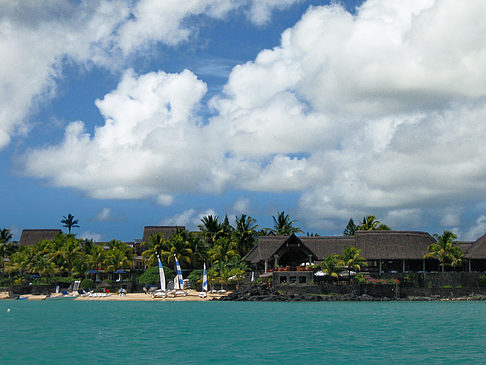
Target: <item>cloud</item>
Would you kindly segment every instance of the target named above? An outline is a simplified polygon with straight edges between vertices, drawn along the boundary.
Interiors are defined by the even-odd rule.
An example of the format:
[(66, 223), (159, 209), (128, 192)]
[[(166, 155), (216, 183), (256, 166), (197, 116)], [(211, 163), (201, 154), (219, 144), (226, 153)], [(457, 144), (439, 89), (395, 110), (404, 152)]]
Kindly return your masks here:
[(36, 109), (55, 95), (57, 82), (61, 76), (65, 62), (74, 63), (82, 67), (98, 66), (113, 70), (119, 70), (131, 58), (126, 56), (142, 56), (147, 52), (151, 52), (150, 47), (157, 43), (174, 46), (189, 39), (204, 22), (189, 22), (191, 18), (197, 16), (219, 19), (228, 18), (233, 12), (251, 7), (248, 15), (259, 24), (267, 22), (270, 17), (272, 10), (287, 7), (298, 0), (286, 0), (283, 5), (267, 0), (264, 5), (255, 6), (256, 0), (221, 0), (213, 1), (206, 0), (174, 1), (142, 0), (138, 1), (124, 0), (98, 0), (87, 2), (69, 2), (57, 0), (50, 0), (41, 2), (27, 2), (5, 1), (0, 2), (0, 54), (5, 55), (0, 60), (0, 150), (10, 143), (12, 136), (25, 135), (31, 127), (28, 121), (29, 116), (35, 114)]
[(81, 234), (78, 236), (82, 239), (92, 240), (96, 242), (102, 242), (103, 238), (103, 235), (98, 233), (87, 231), (86, 231)]
[(112, 219), (111, 213), (112, 213), (111, 209), (105, 207), (96, 215), (94, 219), (97, 221), (108, 221)]
[(204, 216), (213, 215), (213, 216), (217, 215), (213, 209), (209, 209), (202, 211), (198, 211), (192, 208), (178, 214), (174, 215), (174, 216), (162, 219), (160, 223), (162, 225), (166, 225), (185, 226), (185, 228), (191, 230), (196, 229), (197, 225), (201, 224), (201, 220)]
[[(174, 192), (198, 190), (199, 182), (193, 178), (198, 176), (202, 182), (206, 178), (206, 172), (212, 168), (212, 148), (207, 146), (203, 137), (204, 129), (194, 115), (193, 110), (206, 91), (206, 85), (188, 70), (179, 74), (151, 73), (139, 76), (129, 70), (124, 76), (117, 89), (95, 102), (106, 120), (105, 125), (95, 128), (93, 136), (86, 132), (83, 121), (70, 123), (66, 129), (64, 141), (60, 145), (34, 151), (28, 154), (24, 165), (30, 174), (47, 178), (56, 186), (71, 186), (87, 191), (90, 196), (98, 198), (116, 198), (120, 199), (143, 198), (154, 195), (159, 197), (159, 203), (170, 203), (168, 196)], [(69, 151), (70, 157), (63, 155)]]
[[(206, 92), (206, 85), (190, 71), (174, 74), (154, 72), (138, 76), (128, 70), (116, 89), (96, 103), (106, 122), (89, 135), (80, 121), (68, 125), (62, 144), (32, 151), (27, 155), (25, 166), (29, 174), (50, 180), (53, 184), (78, 188), (97, 198), (138, 198), (164, 196), (187, 192), (219, 193), (230, 190), (299, 192), (300, 217), (313, 224), (317, 222), (340, 222), (352, 216), (377, 213), (392, 220), (398, 217), (414, 220), (428, 209), (443, 211), (475, 199), (486, 191), (485, 126), (486, 110), (486, 43), (482, 18), (486, 15), (486, 3), (479, 0), (458, 3), (451, 0), (434, 1), (368, 0), (353, 16), (338, 5), (310, 7), (297, 24), (283, 33), (278, 47), (261, 51), (255, 59), (233, 68), (223, 92), (210, 100), (215, 116), (206, 122), (198, 119), (198, 104)], [(189, 5), (210, 14), (212, 9), (198, 0)]]
[(250, 199), (245, 197), (240, 197), (232, 204), (232, 209), (235, 214), (241, 214), (243, 213), (248, 214), (248, 212), (250, 208)]
[(484, 215), (480, 215), (476, 220), (474, 225), (470, 227), (470, 228), (464, 236), (464, 240), (473, 241), (474, 241), (485, 234), (486, 230), (486, 216)]

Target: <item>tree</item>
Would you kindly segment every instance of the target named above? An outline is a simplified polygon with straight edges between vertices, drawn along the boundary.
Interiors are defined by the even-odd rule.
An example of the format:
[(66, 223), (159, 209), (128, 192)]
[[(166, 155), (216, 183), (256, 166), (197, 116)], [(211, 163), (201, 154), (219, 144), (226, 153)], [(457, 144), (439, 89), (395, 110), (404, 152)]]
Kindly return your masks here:
[(10, 232), (10, 230), (8, 229), (4, 229), (0, 230), (0, 257), (2, 260), (2, 272), (6, 271), (5, 270), (5, 261), (6, 257), (13, 253), (13, 245), (10, 241), (13, 236)]
[(355, 247), (349, 246), (344, 249), (344, 253), (342, 259), (344, 266), (348, 271), (350, 278), (351, 274), (351, 270), (356, 272), (361, 271), (362, 267), (366, 266), (366, 259), (360, 256), (361, 251)]
[(101, 268), (105, 261), (106, 251), (103, 246), (99, 245), (94, 245), (89, 254), (86, 255), (86, 260), (91, 269), (99, 270)]
[(270, 230), (277, 236), (282, 235), (290, 235), (293, 233), (299, 233), (297, 232), (304, 233), (301, 229), (293, 226), (296, 220), (290, 220), (290, 216), (283, 211), (281, 212), (277, 212), (277, 217), (272, 216), (274, 223), (274, 228)]
[(161, 246), (161, 250), (160, 255), (161, 259), (164, 263), (170, 267), (174, 267), (175, 262), (174, 255), (180, 263), (181, 265), (186, 264), (186, 266), (190, 266), (192, 261), (193, 252), (191, 248), (191, 244), (187, 237), (180, 233), (178, 233), (165, 241)]
[(369, 215), (364, 217), (360, 225), (358, 226), (357, 226), (356, 230), (364, 230), (368, 231), (373, 230), (390, 230), (390, 227), (384, 224), (380, 223), (376, 218), (377, 217), (373, 215)]
[(5, 243), (9, 242), (12, 238), (13, 236), (9, 229), (5, 229), (5, 228), (1, 230), (0, 231), (0, 243)]
[(237, 245), (237, 249), (240, 256), (242, 257), (251, 250), (254, 246), (256, 242), (257, 233), (258, 225), (254, 224), (256, 220), (249, 216), (242, 214), (240, 217), (236, 216), (235, 219), (235, 223), (236, 227), (233, 233), (233, 238)]
[(336, 279), (340, 278), (339, 277), (340, 272), (342, 272), (344, 268), (344, 264), (341, 256), (336, 254), (337, 255), (332, 255), (324, 259), (321, 263), (321, 268), (323, 272), (327, 274), (330, 278)]
[(79, 221), (80, 220), (74, 219), (74, 216), (70, 214), (69, 213), (66, 219), (66, 216), (63, 216), (63, 220), (62, 218), (61, 222), (63, 225), (63, 227), (67, 227), (68, 229), (68, 233), (71, 234), (71, 228), (75, 228), (75, 227), (79, 228), (80, 226), (78, 225)]
[(351, 218), (350, 218), (346, 227), (343, 233), (343, 235), (348, 236), (354, 236), (355, 233), (358, 228), (354, 222), (355, 221)]
[(67, 276), (71, 276), (77, 261), (82, 253), (80, 241), (69, 234), (68, 235), (60, 234), (54, 240), (46, 241), (46, 246), (44, 247), (50, 260), (56, 264), (60, 271), (64, 271), (67, 272)]
[[(142, 285), (147, 284), (157, 285), (157, 287), (160, 283), (159, 269), (158, 266), (154, 266), (147, 268), (144, 273), (137, 277), (137, 281)], [(169, 268), (165, 266), (164, 267), (164, 271), (165, 279), (168, 281), (172, 280), (175, 276), (174, 272)]]
[(233, 256), (237, 255), (237, 244), (229, 238), (222, 237), (218, 239), (215, 243), (213, 247), (208, 250), (209, 257), (214, 265), (217, 265), (219, 271), (221, 271), (225, 265)]
[(151, 266), (155, 266), (157, 263), (158, 256), (161, 256), (162, 247), (165, 242), (165, 239), (160, 232), (154, 234), (149, 237), (148, 242), (144, 242), (142, 245), (146, 248), (142, 253), (143, 260), (146, 268)]
[(109, 272), (113, 272), (122, 269), (129, 269), (132, 267), (133, 259), (133, 249), (129, 246), (122, 242), (113, 240), (112, 248), (106, 252), (105, 261), (105, 270)]
[(201, 219), (202, 224), (199, 224), (198, 227), (207, 243), (212, 246), (217, 239), (220, 234), (221, 229), (221, 225), (218, 221), (219, 217), (215, 215), (215, 216), (211, 215), (207, 215), (202, 218)]
[(456, 241), (457, 237), (452, 231), (445, 230), (441, 235), (435, 234), (433, 235), (436, 241), (435, 243), (430, 244), (427, 248), (428, 253), (424, 256), (439, 260), (442, 272), (444, 272), (446, 266), (450, 266), (454, 267), (458, 266), (462, 264), (462, 258), (464, 254), (461, 249), (456, 246)]

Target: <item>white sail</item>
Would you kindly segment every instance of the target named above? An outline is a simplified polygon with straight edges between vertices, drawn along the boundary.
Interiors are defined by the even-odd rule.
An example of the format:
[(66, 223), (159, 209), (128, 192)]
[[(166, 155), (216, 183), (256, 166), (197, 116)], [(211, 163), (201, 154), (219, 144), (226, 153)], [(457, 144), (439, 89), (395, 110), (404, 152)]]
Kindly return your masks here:
[(157, 256), (158, 258), (159, 275), (160, 279), (160, 286), (162, 291), (166, 291), (166, 285), (164, 269), (159, 256)]
[(208, 289), (207, 277), (206, 266), (204, 262), (203, 273), (202, 290), (203, 291), (207, 291)]
[[(183, 278), (181, 268), (179, 263), (174, 253), (174, 257), (176, 265), (176, 273), (177, 273), (176, 277), (178, 285), (178, 287), (176, 288), (175, 286), (175, 289), (181, 289), (182, 291), (183, 287)], [(176, 280), (175, 279), (174, 284), (176, 284)]]

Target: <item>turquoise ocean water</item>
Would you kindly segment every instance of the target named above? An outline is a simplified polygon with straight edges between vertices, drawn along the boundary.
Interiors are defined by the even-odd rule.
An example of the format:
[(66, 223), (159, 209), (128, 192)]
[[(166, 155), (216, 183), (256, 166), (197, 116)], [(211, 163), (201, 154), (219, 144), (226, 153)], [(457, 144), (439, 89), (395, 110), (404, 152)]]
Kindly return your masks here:
[(155, 362), (166, 364), (203, 364), (207, 363), (240, 364), (335, 364), (356, 363), (361, 364), (486, 363), (486, 302), (323, 302), (277, 303), (237, 302), (140, 302), (12, 301), (2, 300), (0, 304), (0, 364), (44, 363), (48, 364), (93, 363), (133, 364)]

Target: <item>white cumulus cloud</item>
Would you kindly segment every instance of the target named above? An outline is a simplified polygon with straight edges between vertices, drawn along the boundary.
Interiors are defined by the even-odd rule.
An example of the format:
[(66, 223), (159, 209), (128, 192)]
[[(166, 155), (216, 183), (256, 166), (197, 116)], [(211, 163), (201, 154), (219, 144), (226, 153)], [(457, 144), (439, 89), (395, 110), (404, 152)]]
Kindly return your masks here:
[(256, 59), (233, 68), (223, 93), (210, 100), (215, 116), (204, 123), (197, 118), (197, 107), (207, 88), (190, 70), (179, 74), (154, 73), (138, 76), (130, 72), (126, 73), (118, 87), (97, 103), (106, 123), (88, 134), (81, 122), (70, 123), (62, 144), (30, 152), (26, 160), (27, 173), (48, 179), (56, 185), (76, 187), (100, 198), (141, 198), (149, 196), (168, 196), (180, 192), (220, 192), (231, 189), (262, 191), (300, 191), (300, 216), (312, 222), (341, 220), (354, 216), (380, 212), (391, 220), (404, 217), (413, 223), (430, 206), (446, 212), (448, 208), (475, 199), (486, 191), (485, 139), (486, 135), (486, 37), (486, 3), (481, 0), (459, 2), (451, 0), (367, 0), (353, 16), (338, 5), (311, 7), (296, 25), (284, 32), (278, 47), (261, 51)]

